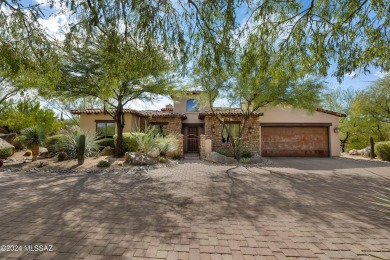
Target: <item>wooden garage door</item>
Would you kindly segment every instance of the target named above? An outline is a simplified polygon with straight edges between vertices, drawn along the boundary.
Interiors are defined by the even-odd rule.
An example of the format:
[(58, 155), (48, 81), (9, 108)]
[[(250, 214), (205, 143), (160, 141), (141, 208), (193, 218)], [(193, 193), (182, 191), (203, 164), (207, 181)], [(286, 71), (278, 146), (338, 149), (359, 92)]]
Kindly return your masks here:
[(262, 147), (262, 156), (267, 157), (273, 157), (277, 156), (286, 157), (329, 157), (329, 152), (328, 127), (320, 126), (262, 126), (261, 129)]

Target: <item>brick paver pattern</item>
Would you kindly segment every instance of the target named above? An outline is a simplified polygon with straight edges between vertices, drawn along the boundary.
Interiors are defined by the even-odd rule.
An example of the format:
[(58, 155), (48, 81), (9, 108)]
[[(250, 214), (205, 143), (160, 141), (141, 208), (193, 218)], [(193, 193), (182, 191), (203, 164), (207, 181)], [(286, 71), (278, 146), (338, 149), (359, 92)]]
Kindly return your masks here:
[(28, 251), (10, 252), (0, 252), (0, 258), (47, 259), (243, 259), (304, 259), (308, 258), (325, 259), (390, 259), (390, 225), (370, 202), (373, 189), (378, 190), (384, 188), (384, 179), (378, 175), (355, 173), (351, 170), (340, 174), (337, 170), (320, 172), (298, 170), (288, 173), (281, 167), (264, 168), (239, 168), (225, 172), (232, 166), (216, 166), (195, 162), (180, 164), (176, 167), (153, 170), (147, 173), (111, 173), (75, 172), (67, 174), (37, 173), (10, 173), (0, 172), (0, 245), (53, 245), (53, 252)]

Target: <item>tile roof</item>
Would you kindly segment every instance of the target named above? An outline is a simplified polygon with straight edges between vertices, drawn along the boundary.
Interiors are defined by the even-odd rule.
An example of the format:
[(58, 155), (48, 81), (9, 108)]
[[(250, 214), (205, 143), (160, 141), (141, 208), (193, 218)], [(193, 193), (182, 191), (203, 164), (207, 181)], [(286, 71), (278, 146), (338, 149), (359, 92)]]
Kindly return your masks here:
[[(238, 115), (242, 115), (244, 114), (242, 110), (239, 108), (215, 108), (214, 111), (215, 114), (225, 116)], [(199, 114), (199, 119), (204, 119), (205, 117), (206, 116), (213, 115), (213, 112), (209, 110), (205, 110), (207, 111), (201, 112)], [(255, 116), (263, 116), (263, 113), (259, 112), (253, 112), (252, 115)]]
[[(170, 118), (179, 117), (186, 120), (187, 116), (185, 114), (175, 113), (169, 111), (165, 111), (145, 110), (144, 110), (123, 109), (123, 112), (133, 114), (142, 117), (166, 117)], [(81, 110), (71, 110), (72, 115), (73, 114), (102, 114), (104, 113), (104, 109), (85, 109)], [(110, 112), (114, 112), (116, 110), (111, 109), (107, 110)]]
[(346, 114), (332, 111), (319, 108), (317, 108), (316, 111), (332, 115), (340, 117), (344, 117), (348, 116)]

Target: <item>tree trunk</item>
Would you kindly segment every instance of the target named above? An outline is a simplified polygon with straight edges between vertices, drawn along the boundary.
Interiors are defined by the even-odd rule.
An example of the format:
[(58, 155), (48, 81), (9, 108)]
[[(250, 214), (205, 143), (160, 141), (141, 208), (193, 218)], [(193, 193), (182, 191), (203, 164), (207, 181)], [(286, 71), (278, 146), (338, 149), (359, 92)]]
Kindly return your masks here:
[(118, 105), (115, 113), (115, 117), (117, 128), (117, 138), (115, 150), (115, 155), (117, 156), (121, 156), (124, 154), (123, 147), (123, 130), (125, 125), (124, 118), (123, 106), (122, 101), (122, 97), (119, 97), (118, 100)]
[(346, 136), (345, 138), (340, 140), (341, 144), (341, 148), (343, 153), (345, 152), (345, 147), (347, 140), (349, 136), (349, 131), (348, 133), (347, 131)]
[(374, 159), (376, 156), (374, 149), (375, 144), (373, 139), (374, 138), (370, 136), (369, 140), (370, 142), (370, 150), (371, 148), (370, 155), (370, 159)]

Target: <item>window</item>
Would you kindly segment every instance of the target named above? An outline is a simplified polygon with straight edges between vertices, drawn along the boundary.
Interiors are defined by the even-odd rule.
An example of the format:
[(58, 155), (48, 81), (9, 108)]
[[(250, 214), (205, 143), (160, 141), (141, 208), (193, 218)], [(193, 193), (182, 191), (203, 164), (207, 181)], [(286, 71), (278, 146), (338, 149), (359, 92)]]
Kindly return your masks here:
[(96, 133), (102, 138), (112, 138), (115, 134), (115, 121), (97, 121), (96, 124)]
[(229, 142), (231, 138), (230, 139), (229, 131), (233, 138), (235, 138), (239, 136), (240, 128), (240, 123), (227, 123), (229, 124), (224, 124), (222, 128), (222, 143)]
[(154, 130), (156, 136), (158, 135), (163, 137), (165, 136), (167, 131), (166, 132), (166, 127), (167, 123), (149, 123), (150, 127)]
[(199, 110), (199, 105), (198, 101), (193, 99), (189, 99), (188, 101), (187, 99), (187, 112), (198, 112)]

